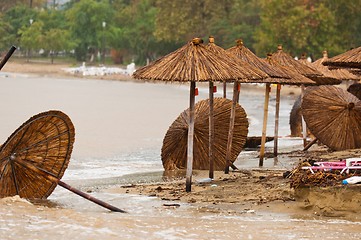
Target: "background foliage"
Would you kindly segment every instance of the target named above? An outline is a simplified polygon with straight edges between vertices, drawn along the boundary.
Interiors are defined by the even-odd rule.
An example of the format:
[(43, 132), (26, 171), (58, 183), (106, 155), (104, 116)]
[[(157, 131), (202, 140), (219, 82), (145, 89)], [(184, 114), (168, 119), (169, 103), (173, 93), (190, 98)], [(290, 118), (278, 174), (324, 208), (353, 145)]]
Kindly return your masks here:
[(6, 52), (12, 44), (18, 46), (24, 56), (28, 56), (30, 50), (35, 53), (41, 51), (44, 56), (53, 58), (60, 53), (65, 53), (79, 61), (100, 61), (99, 56), (105, 52), (116, 63), (126, 64), (132, 61), (142, 64), (155, 59), (178, 48), (194, 37), (201, 37), (207, 42), (208, 35), (214, 36), (218, 45), (227, 48), (233, 46), (237, 38), (242, 38), (246, 46), (263, 58), (267, 53), (276, 51), (277, 45), (282, 44), (285, 51), (297, 56), (306, 53), (315, 60), (321, 56), (322, 51), (326, 49), (332, 56), (361, 45), (361, 0), (197, 0), (80, 0), (1, 0), (0, 5), (0, 52)]

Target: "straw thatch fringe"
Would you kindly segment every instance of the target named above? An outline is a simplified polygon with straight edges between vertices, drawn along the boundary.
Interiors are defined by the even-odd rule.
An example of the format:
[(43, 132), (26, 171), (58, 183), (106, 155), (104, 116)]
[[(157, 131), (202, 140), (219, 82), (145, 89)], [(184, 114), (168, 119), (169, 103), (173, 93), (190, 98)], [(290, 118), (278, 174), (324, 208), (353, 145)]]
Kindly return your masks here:
[(302, 101), (302, 112), (307, 125), (310, 130), (320, 142), (326, 145), (333, 150), (341, 150), (359, 148), (361, 147), (361, 102), (358, 98), (344, 90), (333, 86), (321, 86), (319, 87), (309, 87), (306, 91)]
[(268, 77), (263, 72), (246, 64), (239, 65), (230, 58), (224, 55), (219, 55), (207, 49), (203, 44), (201, 39), (196, 38), (179, 49), (137, 70), (133, 75), (134, 78), (151, 80), (172, 81), (178, 81), (182, 82), (193, 81), (233, 81), (237, 79), (241, 79), (245, 81), (251, 80), (262, 79)]
[(360, 80), (360, 77), (353, 74), (345, 69), (333, 69), (331, 70), (322, 63), (329, 60), (328, 56), (327, 51), (323, 51), (323, 57), (317, 60), (310, 64), (312, 65), (319, 71), (327, 77), (330, 77), (341, 80), (341, 81), (345, 81), (349, 80), (356, 81)]
[(37, 173), (23, 166), (22, 162), (29, 163), (38, 168), (40, 168), (59, 179), (63, 176), (64, 172), (68, 165), (74, 141), (75, 135), (74, 127), (69, 117), (65, 114), (59, 111), (48, 111), (34, 116), (27, 121), (14, 132), (0, 148), (0, 197), (19, 195), (20, 197), (29, 199), (40, 198), (47, 198), (58, 184), (43, 177), (41, 170)]
[(267, 63), (278, 68), (279, 70), (287, 73), (291, 78), (281, 82), (279, 83), (286, 85), (315, 85), (316, 83), (312, 80), (300, 74), (293, 69), (293, 68), (281, 65), (280, 63), (273, 59), (273, 55), (272, 54), (268, 54), (266, 59)]
[[(189, 109), (187, 109), (175, 120), (169, 128), (164, 138), (161, 155), (164, 169), (167, 170), (182, 169), (186, 169), (187, 147), (187, 138), (189, 115)], [(214, 170), (224, 170), (226, 163), (225, 159), (227, 147), (227, 141), (229, 126), (230, 113), (232, 104), (232, 100), (221, 98), (214, 98), (214, 124), (215, 128), (214, 143)], [(195, 106), (194, 146), (194, 156), (193, 169), (209, 169), (208, 145), (209, 129), (208, 121), (209, 115), (209, 99), (200, 101)], [(248, 121), (247, 116), (243, 108), (237, 103), (236, 108), (235, 129), (232, 146), (231, 161), (234, 162), (245, 144), (248, 132)]]
[(348, 51), (339, 55), (333, 57), (322, 63), (325, 65), (328, 66), (340, 67), (353, 68), (361, 68), (361, 47), (357, 47), (359, 48), (355, 48)]

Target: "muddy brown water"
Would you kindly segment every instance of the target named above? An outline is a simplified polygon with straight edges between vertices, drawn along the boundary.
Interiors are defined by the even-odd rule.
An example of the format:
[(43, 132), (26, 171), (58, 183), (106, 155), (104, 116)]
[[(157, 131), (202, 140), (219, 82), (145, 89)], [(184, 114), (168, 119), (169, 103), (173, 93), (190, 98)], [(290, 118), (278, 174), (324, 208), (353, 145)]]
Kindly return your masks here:
[[(127, 210), (127, 214), (113, 213), (81, 198), (58, 186), (47, 201), (34, 203), (15, 197), (0, 199), (0, 239), (269, 239), (312, 239), (316, 238), (329, 239), (359, 239), (361, 221), (347, 219), (340, 217), (324, 217), (308, 212), (290, 212), (273, 209), (254, 209), (237, 205), (211, 206), (204, 204), (179, 203), (179, 206), (164, 206), (166, 202), (153, 197), (133, 195), (116, 194), (106, 191), (107, 188), (122, 184), (156, 181), (161, 181), (163, 173), (160, 157), (160, 151), (164, 135), (169, 126), (184, 109), (188, 108), (189, 85), (153, 83), (145, 83), (75, 79), (37, 77), (23, 74), (0, 74), (0, 106), (2, 111), (0, 129), (0, 142), (4, 142), (8, 136), (26, 120), (37, 113), (53, 109), (61, 110), (70, 116), (76, 128), (76, 140), (70, 164), (63, 178), (64, 181), (122, 209)], [(263, 115), (263, 90), (252, 91), (247, 87), (241, 94), (241, 105), (245, 108), (250, 120), (250, 135), (260, 135)], [(288, 118), (295, 96), (282, 96), (280, 135), (285, 136), (289, 134)], [(257, 166), (256, 152), (243, 152), (237, 161), (238, 167), (251, 168)], [(265, 167), (289, 169), (294, 165), (281, 157), (276, 161), (272, 159), (265, 161)], [(302, 140), (282, 138), (280, 144), (289, 148), (296, 148)], [(274, 97), (271, 97), (268, 133), (273, 135)], [(208, 85), (200, 85), (200, 94), (196, 100), (208, 98)], [(227, 90), (231, 96), (232, 86)]]

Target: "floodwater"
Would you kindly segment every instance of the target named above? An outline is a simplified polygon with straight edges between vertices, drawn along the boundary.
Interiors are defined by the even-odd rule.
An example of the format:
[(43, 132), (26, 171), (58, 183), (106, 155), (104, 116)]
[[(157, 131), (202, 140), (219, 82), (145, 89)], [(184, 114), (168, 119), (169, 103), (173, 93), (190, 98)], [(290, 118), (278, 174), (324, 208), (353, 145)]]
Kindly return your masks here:
[[(323, 217), (238, 209), (230, 211), (212, 211), (212, 206), (206, 207), (195, 204), (180, 203), (180, 207), (173, 208), (163, 206), (164, 202), (154, 197), (114, 194), (103, 190), (114, 185), (162, 180), (162, 166), (160, 156), (163, 138), (169, 126), (189, 104), (189, 85), (133, 82), (106, 81), (83, 79), (54, 79), (16, 74), (0, 73), (0, 105), (1, 109), (0, 142), (4, 142), (21, 124), (35, 114), (49, 110), (61, 110), (72, 118), (76, 131), (76, 139), (70, 163), (62, 180), (67, 183), (128, 212), (126, 214), (110, 212), (60, 187), (56, 188), (47, 201), (36, 204), (15, 197), (0, 199), (0, 239), (265, 239), (269, 238), (276, 239), (359, 239), (361, 222)], [(250, 121), (249, 136), (261, 136), (263, 108), (263, 90), (249, 91), (256, 86), (247, 86), (241, 90), (240, 102), (246, 111)], [(280, 134), (280, 151), (299, 147), (303, 140), (286, 138), (289, 133), (288, 118), (295, 96), (289, 95), (282, 97), (281, 103)], [(256, 152), (241, 152), (235, 166), (252, 168), (257, 166)], [(291, 169), (293, 164), (284, 159), (265, 159), (265, 167)], [(273, 135), (275, 100), (272, 92), (269, 111), (268, 135)], [(208, 95), (208, 85), (200, 85), (197, 100), (206, 99)], [(216, 96), (221, 96), (221, 85)], [(227, 90), (231, 96), (232, 86)], [(269, 150), (272, 145), (268, 143)]]

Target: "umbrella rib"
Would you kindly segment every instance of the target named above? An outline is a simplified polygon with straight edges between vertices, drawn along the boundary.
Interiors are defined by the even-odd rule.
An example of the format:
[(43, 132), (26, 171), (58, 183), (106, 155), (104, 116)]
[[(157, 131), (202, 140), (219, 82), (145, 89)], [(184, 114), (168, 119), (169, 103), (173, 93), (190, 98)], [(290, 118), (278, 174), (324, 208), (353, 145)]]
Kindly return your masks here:
[(33, 147), (37, 146), (38, 145), (52, 140), (57, 138), (58, 137), (63, 136), (65, 134), (69, 133), (69, 130), (66, 131), (55, 136), (50, 138), (48, 138), (38, 142), (31, 145), (26, 148), (22, 149), (16, 153), (21, 153), (30, 149)]
[(0, 179), (2, 179), (2, 178), (9, 163), (9, 160), (4, 166), (3, 170), (0, 176)]
[(19, 191), (16, 177), (15, 173), (15, 169), (14, 165), (13, 160), (10, 159), (10, 165), (12, 170), (13, 180), (14, 178), (14, 183), (17, 195), (19, 195)]

